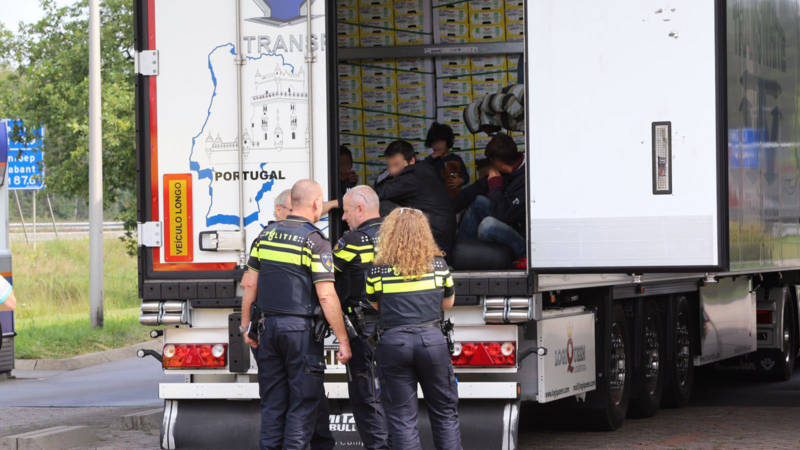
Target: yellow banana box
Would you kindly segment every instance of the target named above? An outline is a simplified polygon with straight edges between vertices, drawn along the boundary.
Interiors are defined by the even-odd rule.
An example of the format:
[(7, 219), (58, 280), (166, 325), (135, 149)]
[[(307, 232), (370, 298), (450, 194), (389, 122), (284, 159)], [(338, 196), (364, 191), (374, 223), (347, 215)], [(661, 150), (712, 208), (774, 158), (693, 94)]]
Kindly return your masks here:
[(503, 25), (486, 25), (474, 26), (470, 25), (470, 34), (469, 38), (470, 42), (496, 42), (505, 41), (505, 29)]
[(504, 0), (468, 0), (468, 5), (470, 13), (480, 11), (493, 10), (497, 10), (502, 11), (504, 8)]

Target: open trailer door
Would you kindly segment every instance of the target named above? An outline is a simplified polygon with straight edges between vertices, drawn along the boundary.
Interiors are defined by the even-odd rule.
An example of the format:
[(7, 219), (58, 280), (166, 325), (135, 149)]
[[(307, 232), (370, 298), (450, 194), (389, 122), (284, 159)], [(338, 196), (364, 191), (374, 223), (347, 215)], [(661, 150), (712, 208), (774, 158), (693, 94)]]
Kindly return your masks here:
[(727, 267), (726, 154), (724, 1), (675, 0), (668, 2), (630, 0), (599, 2), (592, 0), (542, 0), (528, 3), (527, 52), (530, 199), (531, 267), (539, 272), (568, 270), (572, 271), (633, 272), (665, 270), (718, 270)]
[[(313, 177), (324, 186), (328, 185), (327, 95), (325, 2), (314, 2), (310, 12), (306, 1), (276, 2), (253, 1), (223, 2), (208, 0), (138, 0), (137, 5), (137, 98), (139, 169), (141, 266), (145, 281), (144, 298), (174, 298), (169, 284), (160, 287), (157, 280), (214, 279), (233, 280), (237, 267), (243, 267), (251, 241), (273, 217), (274, 197), (300, 179)], [(226, 282), (221, 295), (219, 283), (212, 295), (233, 296), (232, 283)], [(193, 298), (201, 287), (187, 286), (180, 298)], [(308, 57), (309, 33), (312, 58)]]

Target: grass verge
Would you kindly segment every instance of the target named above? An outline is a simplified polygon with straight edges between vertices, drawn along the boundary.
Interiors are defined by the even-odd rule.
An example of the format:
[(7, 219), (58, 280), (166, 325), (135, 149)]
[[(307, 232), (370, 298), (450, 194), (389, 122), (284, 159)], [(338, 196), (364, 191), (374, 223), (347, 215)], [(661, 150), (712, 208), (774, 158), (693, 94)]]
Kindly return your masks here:
[(12, 242), (14, 287), (18, 302), (15, 318), (15, 325), (18, 335), (15, 339), (16, 358), (60, 358), (116, 348), (147, 340), (147, 329), (138, 323), (139, 303), (137, 292), (137, 273), (136, 260), (125, 253), (124, 244), (118, 239), (106, 239), (104, 243), (104, 328), (92, 329), (89, 320), (89, 238), (44, 241), (38, 243), (36, 250), (22, 242)]

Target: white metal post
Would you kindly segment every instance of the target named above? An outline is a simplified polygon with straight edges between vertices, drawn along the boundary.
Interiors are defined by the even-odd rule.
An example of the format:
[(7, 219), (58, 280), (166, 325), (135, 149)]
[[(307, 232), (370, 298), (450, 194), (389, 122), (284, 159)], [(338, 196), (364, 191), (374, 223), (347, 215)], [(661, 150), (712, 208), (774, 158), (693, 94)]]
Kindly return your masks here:
[(33, 203), (32, 207), (33, 223), (33, 245), (35, 251), (37, 247), (37, 218), (36, 216), (37, 212), (36, 208), (37, 192), (35, 189), (33, 192)]
[(241, 0), (236, 0), (236, 35), (237, 39), (235, 48), (236, 52), (237, 88), (237, 158), (239, 175), (238, 184), (239, 208), (239, 228), (241, 235), (241, 248), (239, 254), (239, 266), (244, 267), (247, 262), (247, 241), (245, 224), (245, 220), (244, 173), (244, 131), (243, 110), (242, 87), (242, 76), (243, 66), (246, 60), (242, 43), (242, 34), (241, 25), (242, 19), (241, 4)]
[(18, 196), (18, 192), (19, 191), (15, 190), (14, 191), (15, 198), (19, 213), (24, 235), (25, 236), (26, 244), (27, 245), (29, 244), (26, 226), (24, 219), (23, 210), (22, 210), (20, 201)]
[(102, 150), (101, 93), (101, 84), (100, 23), (99, 0), (89, 0), (89, 211), (90, 233), (90, 317), (92, 327), (103, 327), (103, 231), (102, 227), (103, 217)]
[(53, 231), (57, 240), (59, 239), (59, 237), (55, 221), (52, 205), (49, 197), (49, 193), (46, 193), (46, 196), (49, 210), (53, 227)]

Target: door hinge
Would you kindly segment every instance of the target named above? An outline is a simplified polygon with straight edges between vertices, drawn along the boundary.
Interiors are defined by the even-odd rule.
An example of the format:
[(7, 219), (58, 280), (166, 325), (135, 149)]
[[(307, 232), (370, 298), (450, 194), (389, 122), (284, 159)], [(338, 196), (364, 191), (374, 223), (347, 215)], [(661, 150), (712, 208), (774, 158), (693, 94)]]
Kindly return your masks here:
[(162, 222), (146, 222), (144, 223), (138, 223), (137, 228), (138, 244), (142, 247), (161, 247), (163, 239), (162, 236)]
[(242, 232), (237, 230), (238, 231), (204, 231), (199, 233), (200, 237), (200, 241), (199, 246), (202, 251), (242, 251)]
[(144, 50), (135, 54), (134, 62), (135, 68), (135, 73), (147, 76), (157, 76), (159, 73), (159, 54), (158, 50)]

